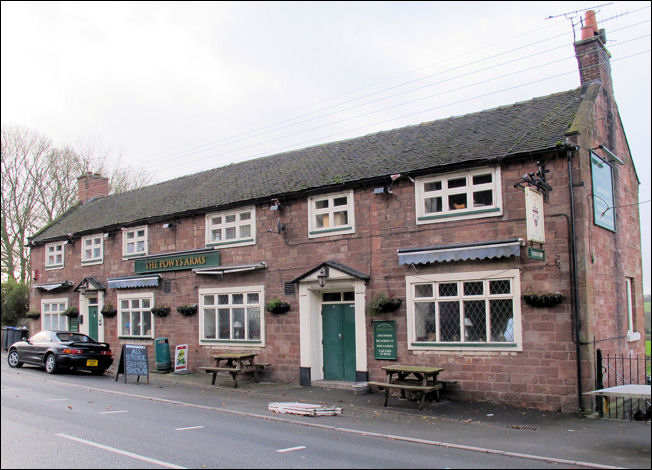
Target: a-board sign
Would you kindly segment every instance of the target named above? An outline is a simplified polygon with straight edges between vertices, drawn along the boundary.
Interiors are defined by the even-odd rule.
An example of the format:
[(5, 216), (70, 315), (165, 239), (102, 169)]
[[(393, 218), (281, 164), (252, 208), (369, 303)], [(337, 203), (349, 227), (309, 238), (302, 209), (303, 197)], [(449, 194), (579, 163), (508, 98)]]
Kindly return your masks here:
[(179, 374), (188, 374), (188, 344), (183, 344), (181, 345), (177, 345), (175, 349), (175, 358), (174, 373)]
[(397, 360), (396, 320), (387, 320), (385, 321), (374, 321), (373, 342), (374, 340), (374, 359)]
[(124, 380), (126, 384), (128, 374), (129, 375), (136, 375), (138, 383), (140, 376), (147, 376), (147, 383), (149, 384), (148, 354), (146, 345), (140, 345), (124, 344), (122, 347), (119, 363), (115, 378), (116, 382), (120, 373), (124, 374)]

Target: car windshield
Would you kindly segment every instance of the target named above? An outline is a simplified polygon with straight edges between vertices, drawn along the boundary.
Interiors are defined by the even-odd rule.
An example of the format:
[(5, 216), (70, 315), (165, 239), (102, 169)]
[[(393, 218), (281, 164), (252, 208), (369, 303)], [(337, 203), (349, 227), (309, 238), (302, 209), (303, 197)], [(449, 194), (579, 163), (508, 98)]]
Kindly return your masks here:
[(92, 342), (91, 338), (81, 334), (73, 333), (57, 333), (57, 337), (60, 341), (65, 342)]

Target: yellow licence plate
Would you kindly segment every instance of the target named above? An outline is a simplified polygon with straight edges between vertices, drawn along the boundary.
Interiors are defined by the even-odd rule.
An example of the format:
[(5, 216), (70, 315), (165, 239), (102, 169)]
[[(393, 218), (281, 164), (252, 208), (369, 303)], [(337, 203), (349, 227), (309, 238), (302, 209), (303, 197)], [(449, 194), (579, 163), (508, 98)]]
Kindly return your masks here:
[(88, 359), (86, 365), (89, 366), (98, 366), (98, 360), (96, 360)]

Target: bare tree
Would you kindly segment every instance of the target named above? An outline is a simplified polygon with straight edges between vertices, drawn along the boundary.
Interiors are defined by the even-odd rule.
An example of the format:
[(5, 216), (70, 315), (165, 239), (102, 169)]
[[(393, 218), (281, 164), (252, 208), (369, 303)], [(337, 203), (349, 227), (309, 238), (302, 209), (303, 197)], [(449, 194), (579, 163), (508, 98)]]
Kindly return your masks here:
[(29, 254), (26, 245), (27, 238), (54, 221), (72, 207), (77, 201), (77, 177), (92, 168), (109, 176), (110, 191), (117, 193), (148, 185), (152, 177), (144, 171), (134, 171), (123, 166), (120, 158), (112, 159), (109, 151), (92, 144), (88, 144), (75, 147), (68, 146), (56, 147), (50, 139), (31, 129), (2, 124), (2, 169), (1, 234), (1, 271), (2, 275), (21, 283), (28, 283), (31, 269), (29, 265)]

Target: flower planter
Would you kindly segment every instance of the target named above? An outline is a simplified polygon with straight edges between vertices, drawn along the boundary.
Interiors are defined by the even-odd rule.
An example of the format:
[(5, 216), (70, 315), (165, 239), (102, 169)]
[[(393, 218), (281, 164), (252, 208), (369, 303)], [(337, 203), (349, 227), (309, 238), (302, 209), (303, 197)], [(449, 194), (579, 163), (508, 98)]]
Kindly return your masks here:
[(178, 306), (176, 309), (179, 313), (185, 316), (191, 316), (197, 313), (197, 305), (184, 305), (182, 306)]
[(528, 305), (536, 307), (551, 307), (559, 304), (564, 301), (565, 297), (561, 293), (557, 292), (530, 292), (523, 295), (524, 300)]
[(291, 307), (289, 303), (283, 302), (278, 299), (271, 299), (266, 305), (266, 310), (270, 312), (276, 314), (281, 314), (285, 313), (290, 310)]
[(101, 311), (101, 313), (104, 317), (108, 318), (116, 316), (117, 312), (117, 309), (104, 309), (104, 307)]
[(79, 314), (79, 311), (77, 307), (72, 306), (65, 310), (62, 314), (69, 317), (70, 318), (77, 318)]
[(388, 297), (386, 294), (382, 293), (375, 296), (372, 301), (367, 304), (366, 311), (367, 315), (372, 316), (384, 313), (388, 313), (396, 311), (401, 306), (402, 302), (401, 298), (393, 297)]
[(40, 312), (38, 311), (28, 311), (27, 313), (26, 311), (25, 317), (29, 319), (38, 319), (40, 316)]
[(161, 317), (165, 317), (169, 315), (170, 313), (170, 307), (158, 307), (154, 306), (156, 307), (152, 307), (151, 312), (156, 316)]

